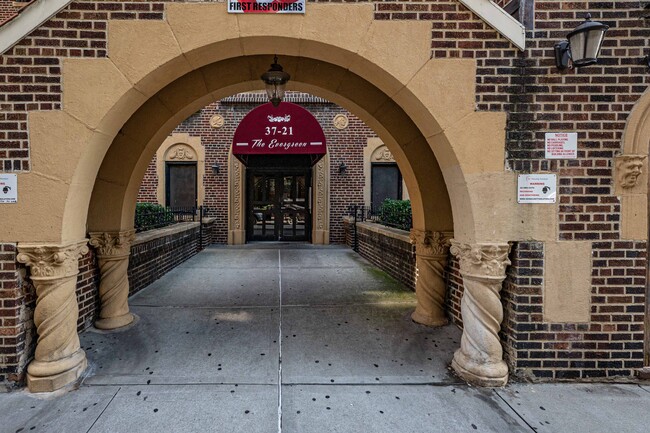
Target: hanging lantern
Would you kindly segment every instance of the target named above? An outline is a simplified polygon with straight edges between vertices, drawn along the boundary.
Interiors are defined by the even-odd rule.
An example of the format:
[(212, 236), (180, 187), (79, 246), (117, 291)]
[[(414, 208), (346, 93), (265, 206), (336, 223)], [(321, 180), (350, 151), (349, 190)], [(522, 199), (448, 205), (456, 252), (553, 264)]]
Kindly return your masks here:
[(274, 56), (274, 62), (268, 71), (262, 74), (261, 78), (265, 85), (266, 92), (271, 103), (276, 107), (277, 107), (284, 97), (286, 88), (286, 84), (290, 79), (290, 75), (286, 72), (284, 72), (282, 66), (277, 63), (278, 59), (277, 56)]

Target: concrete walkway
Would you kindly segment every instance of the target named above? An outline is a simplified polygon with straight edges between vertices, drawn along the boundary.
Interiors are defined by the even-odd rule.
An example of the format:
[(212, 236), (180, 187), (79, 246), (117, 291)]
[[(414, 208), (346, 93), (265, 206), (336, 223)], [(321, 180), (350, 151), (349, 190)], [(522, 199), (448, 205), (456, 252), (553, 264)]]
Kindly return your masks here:
[(650, 385), (576, 384), (513, 384), (501, 389), (476, 389), (458, 381), (447, 369), (461, 333), (454, 325), (434, 330), (414, 324), (408, 317), (415, 305), (414, 296), (347, 248), (303, 245), (261, 244), (237, 248), (208, 248), (132, 298), (131, 307), (140, 320), (128, 329), (112, 333), (89, 331), (80, 336), (91, 366), (79, 389), (46, 396), (17, 392), (0, 395), (0, 432), (157, 432), (327, 433), (332, 432), (412, 433), (429, 432), (647, 432), (650, 428)]

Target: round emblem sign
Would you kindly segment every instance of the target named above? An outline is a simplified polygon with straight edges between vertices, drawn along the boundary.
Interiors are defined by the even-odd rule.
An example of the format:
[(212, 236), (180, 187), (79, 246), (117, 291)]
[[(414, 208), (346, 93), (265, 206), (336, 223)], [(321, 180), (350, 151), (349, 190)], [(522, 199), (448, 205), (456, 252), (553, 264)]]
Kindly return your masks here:
[(220, 128), (224, 125), (225, 121), (225, 119), (220, 115), (214, 115), (210, 120), (210, 125), (211, 127), (216, 129)]
[(342, 130), (348, 127), (349, 121), (347, 116), (343, 114), (337, 114), (333, 119), (333, 124), (337, 129)]

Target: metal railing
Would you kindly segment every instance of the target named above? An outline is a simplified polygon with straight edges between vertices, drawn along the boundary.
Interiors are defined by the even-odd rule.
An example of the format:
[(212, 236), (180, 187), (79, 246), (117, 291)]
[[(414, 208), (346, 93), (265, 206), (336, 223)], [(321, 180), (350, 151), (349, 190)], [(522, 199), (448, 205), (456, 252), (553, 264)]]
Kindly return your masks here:
[[(180, 222), (203, 221), (203, 206), (197, 207), (168, 207), (158, 210), (154, 210), (150, 211), (146, 210), (136, 212), (135, 221), (135, 226), (136, 232), (140, 232), (165, 227)], [(202, 230), (202, 223), (199, 228)]]
[(357, 222), (368, 221), (408, 231), (412, 228), (412, 215), (409, 208), (408, 212), (399, 212), (398, 214), (386, 212), (386, 209), (382, 209), (382, 205), (374, 206), (371, 204), (370, 206), (360, 205), (349, 205), (347, 215), (354, 218), (353, 231), (353, 250), (358, 252), (359, 247), (358, 242)]
[(375, 205), (371, 204), (370, 206), (360, 205), (349, 205), (347, 215), (355, 218), (355, 222), (359, 221), (361, 222), (368, 221), (408, 231), (412, 228), (412, 215), (410, 211), (406, 212), (388, 213), (381, 205)]

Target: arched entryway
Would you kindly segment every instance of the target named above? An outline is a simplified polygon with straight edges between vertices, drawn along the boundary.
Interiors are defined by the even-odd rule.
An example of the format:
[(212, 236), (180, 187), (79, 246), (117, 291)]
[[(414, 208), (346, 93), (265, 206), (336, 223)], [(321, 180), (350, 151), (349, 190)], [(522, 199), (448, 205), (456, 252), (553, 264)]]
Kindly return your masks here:
[[(650, 91), (646, 91), (635, 105), (627, 121), (623, 139), (623, 153), (615, 158), (615, 188), (621, 203), (621, 239), (626, 240), (647, 241), (650, 237), (648, 222), (648, 190), (650, 192), (648, 172), (648, 156), (650, 145)], [(644, 377), (650, 376), (650, 287), (648, 283), (650, 275), (646, 274), (645, 315), (644, 364), (643, 373)]]
[[(377, 132), (399, 165), (410, 194), (413, 211), (413, 241), (416, 245), (420, 274), (417, 285), (419, 318), (434, 325), (441, 313), (444, 284), (440, 270), (448, 256), (450, 231), (456, 240), (451, 251), (459, 257), (466, 288), (463, 314), (465, 333), (453, 366), (464, 378), (483, 385), (503, 385), (508, 378), (498, 334), (502, 313), (498, 292), (508, 263), (508, 241), (518, 239), (523, 223), (527, 233), (547, 233), (548, 220), (534, 210), (515, 207), (514, 201), (495, 199), (514, 186), (515, 176), (503, 170), (505, 113), (474, 112), (475, 62), (469, 59), (432, 60), (430, 54), (430, 23), (374, 21), (371, 5), (313, 5), (308, 15), (296, 18), (284, 16), (237, 16), (225, 14), (224, 4), (167, 4), (165, 22), (110, 22), (108, 59), (66, 60), (63, 69), (64, 83), (63, 110), (29, 115), (34, 172), (24, 177), (25, 200), (9, 212), (10, 229), (21, 242), (19, 260), (29, 265), (40, 296), (35, 318), (40, 337), (30, 376), (31, 389), (53, 389), (74, 379), (85, 366), (73, 323), (75, 263), (89, 232), (100, 257), (102, 310), (101, 319), (107, 329), (129, 323), (126, 270), (138, 186), (153, 155), (172, 129), (183, 119), (206, 104), (234, 93), (261, 88), (259, 73), (267, 68), (272, 54), (282, 55), (284, 68), (292, 72), (292, 88), (326, 98), (351, 111)], [(37, 216), (36, 225), (22, 226), (18, 216), (25, 211)]]

